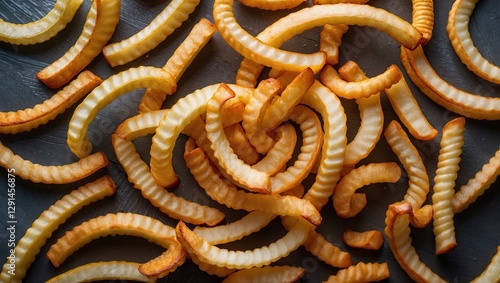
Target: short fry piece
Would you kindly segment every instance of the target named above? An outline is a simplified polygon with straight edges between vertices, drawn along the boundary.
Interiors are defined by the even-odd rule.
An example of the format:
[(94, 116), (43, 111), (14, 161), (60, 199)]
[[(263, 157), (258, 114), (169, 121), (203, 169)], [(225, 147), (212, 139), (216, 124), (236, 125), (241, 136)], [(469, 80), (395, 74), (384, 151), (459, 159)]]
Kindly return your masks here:
[(445, 124), (443, 128), (437, 167), (432, 196), (432, 200), (434, 212), (433, 217), (433, 231), (435, 235), (436, 245), (436, 254), (442, 254), (447, 253), (456, 247), (457, 243), (456, 241), (453, 217), (454, 217), (452, 199), (455, 192), (455, 182), (459, 168), (460, 158), (462, 151), (462, 147), (464, 143), (464, 132), (465, 118), (459, 117)]
[(233, 273), (221, 282), (224, 283), (240, 283), (271, 282), (281, 283), (296, 282), (305, 274), (306, 270), (302, 267), (284, 266), (266, 266), (264, 267), (257, 267), (249, 269), (237, 271), (238, 272)]
[(343, 234), (343, 240), (348, 246), (358, 248), (372, 250), (379, 250), (382, 246), (384, 242), (384, 238), (382, 233), (377, 230), (372, 230), (361, 232), (354, 231), (350, 229), (346, 229)]
[(353, 264), (350, 254), (342, 250), (329, 241), (321, 234), (315, 231), (311, 231), (307, 240), (304, 244), (304, 248), (310, 252), (324, 262), (334, 267), (341, 268), (345, 268)]
[(0, 282), (21, 283), (29, 267), (32, 263), (42, 247), (55, 230), (71, 216), (84, 206), (108, 196), (113, 195), (116, 191), (116, 186), (110, 176), (105, 176), (95, 181), (82, 186), (66, 195), (59, 200), (42, 213), (32, 224), (25, 234), (18, 242), (15, 249), (16, 260), (14, 273), (9, 272), (10, 268), (8, 263), (4, 264), (0, 277)]
[(331, 275), (327, 280), (322, 283), (330, 283), (353, 282), (372, 282), (384, 280), (389, 278), (390, 274), (389, 269), (387, 263), (365, 263), (361, 262), (357, 264), (352, 266), (351, 266), (346, 269), (339, 270), (336, 275)]

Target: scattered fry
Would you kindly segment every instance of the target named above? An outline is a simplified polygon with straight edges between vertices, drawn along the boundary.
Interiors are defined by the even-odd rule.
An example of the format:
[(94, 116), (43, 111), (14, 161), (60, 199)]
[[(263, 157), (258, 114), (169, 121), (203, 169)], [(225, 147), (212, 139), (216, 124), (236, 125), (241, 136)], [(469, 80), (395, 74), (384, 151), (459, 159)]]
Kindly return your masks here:
[(343, 240), (348, 246), (358, 248), (372, 250), (379, 250), (382, 246), (384, 242), (384, 238), (382, 233), (377, 230), (372, 230), (361, 232), (354, 231), (350, 229), (346, 229), (343, 234)]
[(330, 276), (327, 281), (324, 281), (324, 283), (357, 282), (368, 282), (381, 281), (389, 278), (390, 274), (389, 269), (387, 263), (365, 263), (361, 262), (357, 264), (352, 266), (351, 266), (346, 269), (339, 270), (336, 275)]

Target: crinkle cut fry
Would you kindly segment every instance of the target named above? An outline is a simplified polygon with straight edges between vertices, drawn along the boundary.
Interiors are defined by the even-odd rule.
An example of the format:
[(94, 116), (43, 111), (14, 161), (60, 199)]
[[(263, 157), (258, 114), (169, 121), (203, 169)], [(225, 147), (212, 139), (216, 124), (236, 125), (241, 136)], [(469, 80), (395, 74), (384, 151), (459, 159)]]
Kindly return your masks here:
[(500, 279), (500, 245), (499, 247), (498, 245), (496, 254), (493, 257), (488, 265), (482, 273), (473, 280), (472, 279), (471, 283), (481, 283), (498, 282)]
[(223, 280), (222, 283), (240, 283), (263, 282), (295, 282), (299, 280), (306, 272), (305, 268), (284, 265), (280, 266), (278, 265), (276, 266), (272, 266), (258, 267), (249, 269), (245, 269), (237, 271), (233, 273)]
[(339, 63), (339, 47), (342, 41), (342, 36), (346, 33), (349, 28), (349, 26), (345, 24), (328, 24), (324, 25), (320, 34), (320, 50), (326, 53), (326, 63), (333, 66)]
[(106, 175), (92, 182), (82, 186), (64, 196), (52, 205), (37, 218), (28, 229), (23, 237), (20, 238), (15, 248), (16, 262), (15, 275), (9, 272), (10, 268), (7, 262), (3, 267), (0, 277), (0, 282), (21, 283), (29, 267), (42, 247), (53, 232), (72, 215), (84, 206), (108, 196), (113, 195), (116, 191), (116, 187), (114, 182), (111, 177)]
[(418, 30), (422, 33), (422, 38), (421, 45), (426, 45), (432, 37), (434, 26), (434, 9), (433, 0), (412, 0), (412, 25)]
[(331, 283), (354, 282), (371, 282), (384, 280), (389, 278), (390, 274), (389, 268), (387, 263), (368, 263), (360, 262), (355, 265), (353, 265), (345, 269), (339, 270), (336, 275), (329, 276), (327, 280), (322, 283)]

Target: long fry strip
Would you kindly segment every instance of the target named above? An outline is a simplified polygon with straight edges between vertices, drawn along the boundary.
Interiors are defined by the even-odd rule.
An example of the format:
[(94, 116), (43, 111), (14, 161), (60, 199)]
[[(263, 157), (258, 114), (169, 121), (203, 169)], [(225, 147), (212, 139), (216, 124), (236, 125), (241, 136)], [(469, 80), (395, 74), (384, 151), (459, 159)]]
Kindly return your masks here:
[(84, 71), (67, 86), (42, 103), (36, 105), (32, 108), (27, 108), (22, 110), (7, 112), (0, 112), (0, 133), (4, 133), (15, 134), (33, 129), (39, 126), (47, 123), (55, 118), (77, 102), (102, 82), (102, 79), (94, 74), (90, 71)]
[(434, 184), (432, 198), (434, 212), (433, 219), (434, 231), (436, 242), (436, 254), (442, 254), (447, 253), (456, 247), (457, 244), (455, 234), (455, 230), (453, 218), (454, 215), (453, 210), (452, 198), (455, 192), (455, 181), (459, 170), (460, 156), (462, 152), (462, 147), (464, 143), (464, 133), (465, 118), (461, 117), (452, 120), (443, 127), (437, 166), (436, 175), (434, 179)]
[(21, 283), (29, 267), (35, 259), (41, 248), (56, 229), (70, 217), (84, 206), (108, 196), (113, 195), (116, 191), (116, 187), (110, 176), (105, 176), (95, 181), (82, 186), (66, 195), (52, 205), (46, 210), (35, 220), (22, 238), (20, 238), (15, 248), (15, 265), (14, 263), (15, 272), (8, 272), (13, 269), (10, 263), (10, 259), (4, 264), (0, 277), (0, 282)]

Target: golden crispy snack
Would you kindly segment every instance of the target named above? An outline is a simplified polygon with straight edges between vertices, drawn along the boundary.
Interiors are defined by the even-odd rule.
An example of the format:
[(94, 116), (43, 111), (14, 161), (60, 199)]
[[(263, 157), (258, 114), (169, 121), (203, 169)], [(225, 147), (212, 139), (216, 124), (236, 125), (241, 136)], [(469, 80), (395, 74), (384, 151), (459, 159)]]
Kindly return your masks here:
[(497, 178), (500, 173), (500, 148), (496, 151), (495, 155), (491, 157), (488, 163), (484, 164), (480, 171), (477, 172), (474, 177), (470, 179), (466, 184), (461, 186), (458, 191), (455, 192), (452, 198), (453, 209), (454, 213), (458, 213), (464, 210), (480, 196), (484, 193), (485, 190), (489, 188), (491, 184), (495, 182)]
[(348, 229), (344, 231), (342, 239), (348, 246), (358, 248), (372, 250), (379, 250), (382, 246), (384, 242), (384, 238), (382, 233), (377, 230), (370, 230), (361, 232), (350, 230), (352, 229)]
[(303, 244), (304, 248), (310, 252), (319, 259), (324, 262), (334, 267), (341, 268), (345, 268), (352, 265), (353, 262), (349, 253), (343, 251), (332, 243), (327, 240), (323, 235), (314, 230), (310, 232), (310, 233), (305, 243)]
[(401, 79), (402, 75), (396, 65), (392, 65), (386, 69), (383, 73), (371, 78), (365, 79), (358, 81), (352, 81), (348, 82), (343, 80), (337, 72), (332, 66), (326, 65), (322, 70), (320, 76), (322, 83), (338, 96), (348, 99), (356, 99), (365, 97), (369, 97), (395, 84)]
[(97, 76), (90, 71), (84, 71), (67, 86), (42, 103), (36, 105), (32, 108), (27, 108), (22, 110), (7, 112), (0, 112), (0, 133), (15, 134), (33, 129), (39, 126), (47, 123), (55, 118), (77, 102), (102, 82), (102, 79)]
[(246, 6), (265, 10), (272, 10), (291, 9), (296, 7), (306, 1), (307, 0), (239, 0), (240, 3)]
[(54, 89), (58, 88), (64, 85), (85, 68), (96, 57), (100, 54), (103, 47), (113, 35), (120, 18), (120, 0), (94, 0), (88, 14), (81, 34), (75, 43), (67, 52), (54, 62), (37, 73), (36, 77), (46, 85)]
[(494, 64), (484, 57), (483, 57), (474, 44), (469, 31), (470, 18), (474, 10), (478, 0), (456, 0), (453, 5), (449, 13), (447, 28), (449, 39), (456, 53), (460, 59), (467, 67), (472, 72), (484, 79), (497, 84), (500, 84), (500, 67)]
[(0, 19), (0, 41), (18, 45), (30, 45), (40, 43), (48, 40), (65, 28), (67, 24), (73, 19), (77, 11), (83, 2), (83, 0), (59, 0), (55, 2), (53, 9), (42, 18), (32, 22), (22, 24), (10, 23)]
[(342, 36), (349, 30), (349, 26), (345, 24), (327, 24), (323, 26), (320, 35), (320, 50), (326, 53), (326, 64), (330, 65), (334, 65), (338, 64), (339, 60), (339, 47), (342, 41)]
[(422, 33), (422, 38), (421, 45), (427, 44), (431, 38), (433, 33), (434, 23), (434, 9), (433, 0), (412, 0), (412, 25), (418, 30)]
[(113, 261), (105, 262), (94, 262), (82, 265), (67, 271), (57, 276), (50, 279), (45, 283), (63, 283), (84, 282), (88, 282), (106, 280), (128, 280), (142, 282), (153, 283), (157, 281), (156, 278), (149, 278), (140, 273), (138, 270), (140, 263), (123, 261)]
[(246, 164), (238, 158), (230, 146), (224, 133), (220, 114), (223, 104), (228, 100), (236, 96), (230, 87), (222, 83), (208, 102), (207, 108), (206, 127), (207, 136), (211, 143), (211, 146), (218, 163), (231, 178), (240, 186), (250, 191), (255, 192), (268, 194), (271, 192), (270, 185), (270, 176), (264, 172), (253, 169), (250, 165)]
[(420, 89), (420, 90), (435, 102), (449, 110), (463, 116), (475, 119), (497, 120), (500, 119), (500, 98), (496, 97), (488, 97), (477, 94), (470, 93), (457, 88), (443, 80), (436, 72), (428, 61), (424, 53), (423, 48), (419, 47), (412, 51), (402, 48), (401, 51), (401, 60), (410, 78)]
[(239, 122), (224, 128), (225, 134), (230, 144), (238, 158), (247, 164), (252, 165), (256, 164), (260, 160), (260, 155), (255, 148), (250, 142), (242, 126)]
[(310, 202), (293, 196), (282, 196), (277, 194), (265, 195), (247, 193), (237, 188), (220, 177), (211, 165), (207, 157), (201, 148), (197, 147), (192, 139), (186, 145), (185, 155), (186, 165), (189, 169), (200, 186), (204, 189), (211, 198), (222, 204), (234, 209), (243, 209), (248, 211), (252, 211), (256, 210), (268, 213), (285, 216), (294, 216), (303, 217), (315, 225), (321, 224), (321, 216)]
[(411, 204), (407, 202), (398, 202), (390, 205), (386, 213), (386, 217), (385, 222), (386, 226), (384, 231), (388, 239), (389, 244), (393, 254), (401, 267), (412, 279), (418, 282), (427, 282), (431, 283), (446, 282), (421, 261), (415, 249), (412, 245), (412, 240), (410, 236), (411, 230), (409, 225), (411, 221), (413, 226), (423, 226), (415, 223), (419, 221), (417, 217), (413, 214), (413, 209)]
[(210, 275), (214, 275), (220, 277), (226, 277), (231, 274), (238, 270), (239, 269), (234, 269), (223, 267), (221, 267), (201, 261), (199, 260), (197, 255), (195, 253), (191, 253), (187, 250), (189, 257), (192, 261), (194, 263), (198, 266), (199, 269), (205, 272)]
[(274, 145), (274, 140), (267, 132), (268, 128), (263, 127), (263, 121), (271, 100), (276, 95), (281, 91), (282, 86), (277, 80), (270, 78), (260, 82), (256, 88), (250, 100), (246, 105), (243, 114), (242, 125), (250, 142), (256, 149), (259, 153), (264, 154), (268, 152)]
[(175, 92), (176, 88), (176, 84), (171, 75), (159, 68), (142, 66), (137, 68), (132, 68), (111, 76), (103, 81), (101, 85), (95, 88), (81, 103), (75, 110), (73, 115), (68, 125), (67, 140), (68, 145), (73, 153), (79, 157), (82, 158), (90, 154), (92, 150), (92, 145), (87, 136), (88, 128), (91, 122), (101, 109), (112, 102), (121, 95), (135, 89), (142, 87), (147, 87), (160, 88), (169, 93)]
[(44, 211), (32, 224), (23, 237), (20, 238), (14, 250), (16, 255), (15, 270), (14, 274), (8, 271), (13, 269), (9, 261), (4, 264), (0, 277), (1, 282), (21, 283), (26, 274), (26, 272), (32, 263), (42, 247), (55, 230), (71, 216), (84, 206), (108, 196), (113, 195), (116, 191), (116, 187), (111, 177), (106, 175), (67, 194)]
[(413, 137), (422, 140), (432, 140), (438, 135), (438, 131), (432, 126), (426, 118), (411, 91), (404, 77), (400, 77), (402, 78), (395, 84), (388, 88), (384, 91), (393, 109)]
[(14, 169), (16, 175), (23, 179), (36, 183), (53, 184), (65, 184), (75, 182), (91, 175), (103, 168), (108, 166), (109, 163), (107, 158), (103, 152), (97, 152), (91, 155), (85, 157), (73, 163), (62, 165), (47, 165), (35, 164), (28, 160), (24, 159), (20, 156), (15, 154), (7, 147), (0, 142), (0, 166), (6, 168), (10, 168)]
[[(346, 151), (346, 155), (344, 163), (344, 168), (353, 167), (362, 159), (369, 155), (376, 145), (380, 138), (384, 124), (384, 116), (380, 99), (380, 94), (376, 93), (368, 97), (355, 99), (360, 113), (361, 123), (355, 136), (347, 146)], [(358, 64), (353, 61), (349, 61), (339, 68), (339, 74), (341, 78), (349, 82), (354, 81), (360, 81), (368, 79)]]
[(433, 217), (433, 231), (435, 235), (436, 254), (442, 254), (447, 253), (455, 248), (457, 244), (455, 234), (455, 230), (453, 218), (454, 216), (452, 198), (455, 192), (455, 182), (458, 173), (461, 153), (464, 142), (465, 118), (460, 117), (447, 122), (443, 127), (437, 166), (433, 189), (432, 200), (433, 208), (434, 212)]
[[(166, 71), (171, 74), (175, 81), (178, 82), (181, 77), (192, 62), (212, 37), (216, 31), (216, 27), (209, 20), (202, 18), (198, 23), (194, 25), (191, 31), (181, 44), (177, 48), (162, 68)], [(160, 109), (167, 96), (166, 92), (157, 89), (147, 88), (139, 105), (139, 112), (146, 112)]]
[(322, 283), (330, 283), (353, 282), (371, 282), (380, 281), (390, 278), (390, 273), (389, 268), (387, 263), (368, 263), (360, 262), (355, 265), (351, 266), (346, 269), (339, 270), (336, 275), (329, 276), (327, 280)]
[(303, 96), (312, 85), (315, 80), (313, 71), (309, 68), (307, 68), (301, 72), (288, 84), (286, 86), (279, 96), (274, 99), (265, 112), (262, 124), (263, 128), (268, 129), (274, 129), (286, 119), (288, 115), (292, 112), (294, 108), (300, 101)]
[[(158, 220), (148, 216), (132, 213), (110, 213), (103, 216), (96, 217), (84, 222), (67, 232), (52, 245), (46, 255), (52, 264), (56, 267), (60, 266), (68, 256), (91, 241), (100, 237), (111, 235), (128, 235), (142, 237), (167, 249), (164, 253), (146, 263), (141, 265), (139, 272), (152, 271), (145, 276), (164, 276), (175, 269), (184, 262), (186, 255), (185, 251), (181, 248), (175, 237), (175, 232), (174, 228), (164, 224)], [(151, 263), (156, 263), (151, 270), (148, 266)], [(144, 270), (142, 266), (145, 266)]]
[(398, 181), (401, 175), (401, 171), (398, 164), (394, 162), (383, 162), (379, 163), (372, 163), (355, 168), (342, 178), (336, 187), (332, 198), (333, 200), (333, 205), (338, 216), (345, 218), (355, 217), (366, 205), (366, 195), (363, 193), (355, 193), (356, 190), (364, 186), (375, 183), (391, 182), (393, 183)]
[(202, 238), (196, 235), (193, 231), (188, 228), (184, 222), (180, 221), (176, 228), (176, 232), (177, 238), (187, 251), (196, 255), (200, 261), (221, 267), (245, 269), (267, 265), (277, 260), (286, 256), (291, 252), (299, 247), (306, 239), (313, 226), (301, 218), (297, 218), (297, 220), (293, 227), (280, 239), (268, 246), (264, 246), (253, 250), (241, 251), (236, 251), (219, 248), (210, 244)]
[(105, 59), (111, 67), (125, 64), (143, 55), (154, 48), (163, 41), (188, 19), (189, 15), (193, 12), (200, 2), (200, 0), (173, 0), (145, 27), (140, 31), (130, 37), (119, 42), (112, 43), (105, 46), (102, 51)]
[[(178, 176), (176, 175), (172, 165), (172, 159), (173, 149), (177, 138), (183, 129), (198, 116), (205, 113), (207, 108), (207, 103), (219, 86), (219, 84), (214, 84), (195, 91), (178, 100), (170, 109), (160, 123), (152, 140), (151, 152), (151, 163), (150, 161), (151, 172), (155, 178), (157, 184), (163, 187), (171, 187), (179, 182)], [(249, 98), (253, 92), (253, 88), (242, 87), (234, 85), (229, 85), (235, 91), (237, 98), (243, 102), (248, 102)]]
[(167, 191), (163, 188), (158, 186), (155, 181), (150, 172), (149, 167), (141, 158), (139, 154), (136, 150), (132, 140), (124, 140), (113, 134), (112, 139), (113, 147), (118, 160), (127, 174), (128, 180), (140, 191), (144, 198), (148, 199), (153, 206), (157, 207), (164, 213), (175, 219), (179, 219), (192, 224), (206, 224), (210, 226), (217, 224), (225, 218), (224, 214), (220, 211), (214, 208), (196, 203), (177, 196), (173, 193)]
[(279, 283), (296, 282), (305, 274), (306, 270), (301, 267), (288, 266), (273, 266), (257, 267), (238, 271), (230, 275), (221, 282), (226, 283), (241, 283), (274, 282)]
[(488, 265), (482, 273), (473, 280), (472, 279), (471, 283), (479, 283), (498, 282), (500, 279), (500, 246), (499, 246), (496, 253), (493, 257)]

